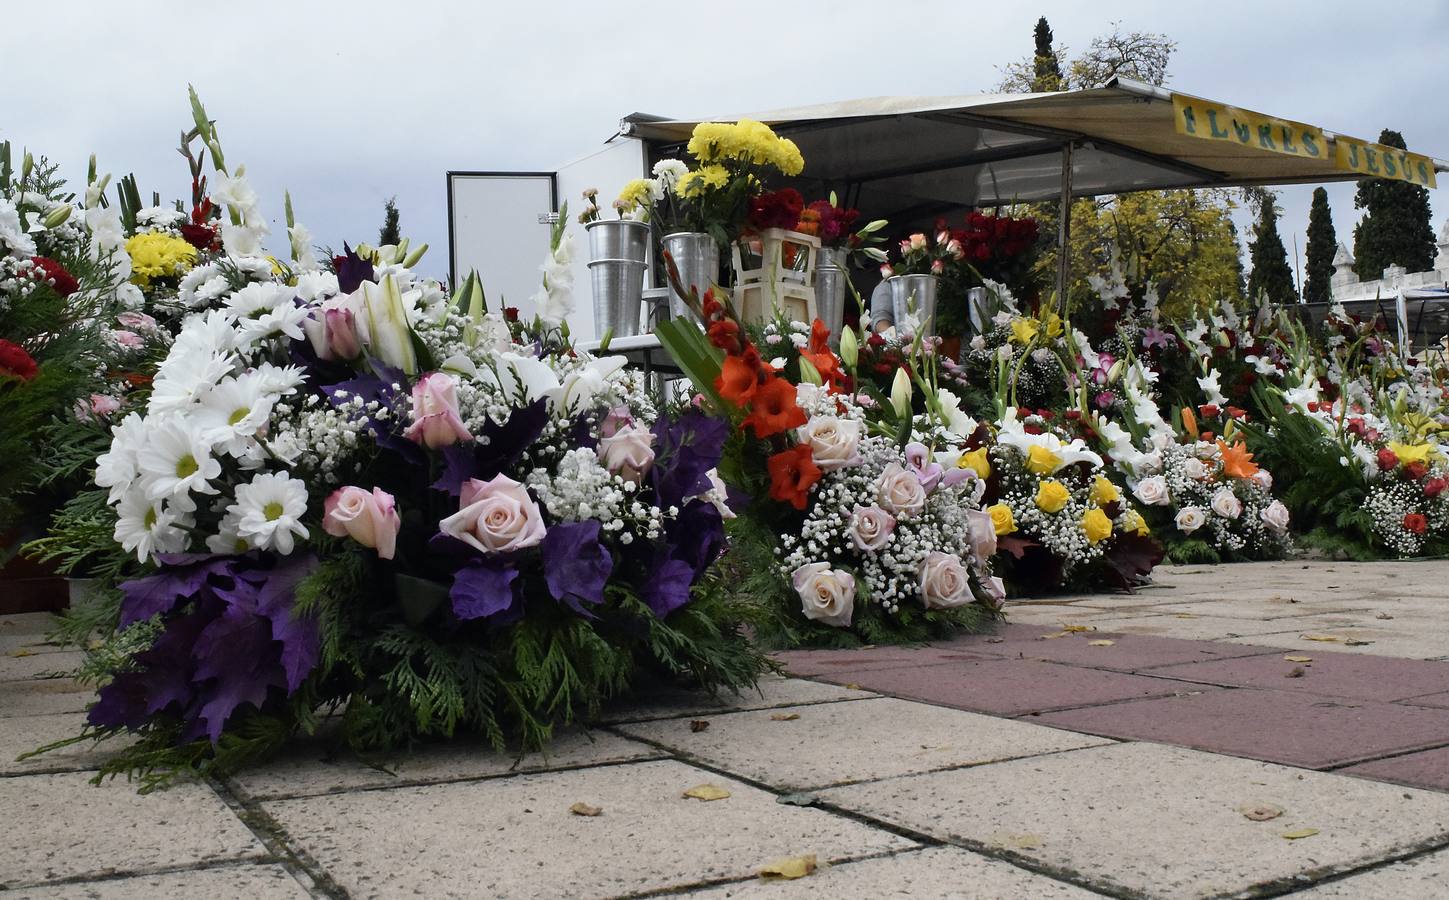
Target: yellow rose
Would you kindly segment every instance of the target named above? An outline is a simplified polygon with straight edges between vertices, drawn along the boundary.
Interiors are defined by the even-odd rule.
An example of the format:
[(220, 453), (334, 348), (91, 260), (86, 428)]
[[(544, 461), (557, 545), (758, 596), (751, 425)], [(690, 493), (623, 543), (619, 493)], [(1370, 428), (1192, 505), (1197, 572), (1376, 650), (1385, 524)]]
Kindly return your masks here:
[(1121, 525), (1123, 531), (1129, 531), (1139, 536), (1146, 536), (1150, 534), (1150, 529), (1145, 519), (1135, 510), (1130, 510), (1123, 516)]
[(1034, 319), (1016, 318), (1011, 321), (1012, 338), (1013, 342), (1024, 345), (1030, 344), (1037, 334), (1038, 326)]
[(1058, 481), (1049, 479), (1041, 482), (1034, 499), (1038, 508), (1047, 513), (1055, 513), (1064, 508), (1070, 499), (1070, 492)]
[(1034, 474), (1045, 475), (1053, 473), (1062, 465), (1062, 458), (1054, 452), (1044, 447), (1038, 446), (1030, 446), (1025, 467)]
[(1087, 511), (1082, 518), (1081, 523), (1082, 530), (1090, 543), (1095, 544), (1110, 537), (1112, 533), (1112, 523), (1110, 519), (1101, 509), (1094, 508)]
[(1401, 464), (1406, 465), (1414, 463), (1421, 463), (1427, 465), (1435, 449), (1432, 445), (1424, 443), (1410, 445), (1397, 442), (1389, 442), (1388, 447), (1398, 458)]
[(973, 469), (978, 477), (984, 479), (989, 478), (992, 470), (989, 459), (989, 453), (987, 447), (982, 447), (975, 450), (963, 453), (958, 461), (958, 467), (962, 469)]
[(998, 503), (987, 508), (986, 512), (990, 515), (994, 528), (995, 534), (999, 536), (1015, 532), (1017, 528), (1012, 511), (1006, 504)]
[(1099, 506), (1105, 506), (1120, 500), (1121, 496), (1119, 489), (1108, 479), (1101, 475), (1097, 475), (1093, 482), (1090, 493), (1090, 499)]

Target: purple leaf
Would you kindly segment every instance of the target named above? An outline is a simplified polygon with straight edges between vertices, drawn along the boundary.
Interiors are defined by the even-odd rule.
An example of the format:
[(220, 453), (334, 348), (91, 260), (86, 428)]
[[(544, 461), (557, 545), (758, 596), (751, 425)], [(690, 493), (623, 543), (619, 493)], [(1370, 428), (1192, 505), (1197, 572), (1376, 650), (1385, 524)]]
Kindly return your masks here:
[(640, 596), (660, 619), (689, 602), (691, 587), (696, 577), (693, 569), (687, 562), (676, 559), (666, 559), (649, 572), (639, 591)]
[(518, 600), (519, 586), (515, 582), (519, 572), (512, 565), (495, 563), (485, 560), (474, 560), (456, 573), (450, 595), (453, 611), (459, 619), (467, 620), (491, 617), (509, 611)]
[(360, 257), (344, 242), (344, 255), (334, 257), (333, 261), (341, 293), (350, 294), (357, 290), (363, 281), (374, 281), (376, 277), (373, 265)]
[(123, 595), (119, 626), (124, 628), (136, 622), (147, 620), (157, 614), (171, 611), (180, 600), (196, 598), (207, 585), (209, 575), (230, 576), (237, 564), (236, 557), (203, 555), (178, 555), (161, 558), (162, 567), (157, 574), (125, 582), (120, 585)]
[(659, 507), (682, 506), (685, 499), (709, 491), (708, 471), (716, 467), (722, 457), (724, 444), (729, 434), (729, 424), (725, 420), (690, 411), (672, 420), (662, 416), (654, 425), (656, 458), (651, 473)]
[(546, 583), (552, 596), (587, 618), (595, 617), (580, 604), (596, 605), (604, 601), (604, 590), (614, 565), (612, 555), (599, 540), (600, 524), (596, 519), (584, 522), (556, 524), (548, 530), (540, 547)]

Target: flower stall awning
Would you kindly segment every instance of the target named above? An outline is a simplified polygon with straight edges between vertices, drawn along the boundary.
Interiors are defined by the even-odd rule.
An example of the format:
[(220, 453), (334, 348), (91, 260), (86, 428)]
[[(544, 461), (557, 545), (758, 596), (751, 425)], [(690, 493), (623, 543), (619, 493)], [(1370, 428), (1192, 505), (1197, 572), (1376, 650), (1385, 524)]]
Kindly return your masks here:
[[(755, 118), (798, 143), (807, 164), (796, 186), (816, 192), (833, 189), (869, 215), (901, 221), (930, 216), (952, 208), (1060, 198), (1065, 188), (1076, 197), (1154, 189), (1326, 182), (1392, 176), (1434, 186), (1435, 173), (1449, 171), (1449, 163), (1178, 92), (1120, 78), (1098, 88), (1049, 93), (972, 95), (948, 97), (880, 97), (712, 119)], [(647, 141), (662, 155), (687, 140), (697, 120), (667, 120), (636, 114), (623, 121), (623, 133)]]

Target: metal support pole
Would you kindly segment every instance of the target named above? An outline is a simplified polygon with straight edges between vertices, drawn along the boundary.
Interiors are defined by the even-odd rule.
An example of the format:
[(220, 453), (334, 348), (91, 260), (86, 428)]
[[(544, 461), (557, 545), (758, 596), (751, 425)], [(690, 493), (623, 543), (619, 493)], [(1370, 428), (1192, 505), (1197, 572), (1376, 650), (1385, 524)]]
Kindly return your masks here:
[(1057, 302), (1059, 313), (1065, 317), (1067, 310), (1067, 294), (1070, 262), (1069, 258), (1071, 226), (1070, 222), (1073, 187), (1073, 143), (1069, 141), (1062, 145), (1061, 154), (1061, 192), (1059, 202), (1057, 288)]

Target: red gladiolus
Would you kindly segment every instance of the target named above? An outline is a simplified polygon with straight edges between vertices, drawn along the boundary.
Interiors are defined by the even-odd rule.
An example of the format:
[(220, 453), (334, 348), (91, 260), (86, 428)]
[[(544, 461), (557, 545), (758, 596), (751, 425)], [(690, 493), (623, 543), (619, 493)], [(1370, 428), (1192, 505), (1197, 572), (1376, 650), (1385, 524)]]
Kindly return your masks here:
[(757, 438), (765, 438), (805, 424), (808, 417), (796, 402), (796, 386), (781, 378), (770, 378), (755, 391), (751, 403), (751, 411), (742, 424), (753, 429)]
[(1216, 404), (1208, 403), (1198, 407), (1199, 416), (1203, 418), (1213, 418), (1217, 417), (1220, 411)]
[(1436, 477), (1427, 480), (1423, 486), (1424, 495), (1428, 498), (1433, 498), (1442, 493), (1449, 484), (1443, 477)]
[(813, 461), (809, 444), (802, 444), (773, 455), (767, 460), (767, 467), (771, 480), (769, 495), (771, 499), (791, 504), (798, 510), (805, 510), (810, 487), (821, 478), (821, 471)]
[(1391, 450), (1387, 448), (1383, 448), (1378, 451), (1376, 456), (1378, 464), (1381, 470), (1388, 471), (1397, 468), (1399, 460), (1396, 454)]
[(742, 407), (753, 399), (759, 387), (759, 370), (744, 357), (731, 355), (724, 359), (720, 374), (715, 381), (715, 388), (723, 399), (738, 406)]
[(13, 377), (25, 382), (32, 380), (38, 373), (38, 365), (25, 349), (7, 340), (0, 339), (0, 377)]
[(33, 265), (31, 275), (38, 280), (51, 281), (54, 290), (62, 297), (67, 297), (78, 289), (79, 285), (78, 280), (73, 276), (58, 262), (47, 257), (37, 256), (30, 258)]
[(1427, 520), (1425, 516), (1419, 513), (1407, 513), (1403, 519), (1403, 528), (1407, 531), (1416, 535), (1423, 535), (1427, 529)]

